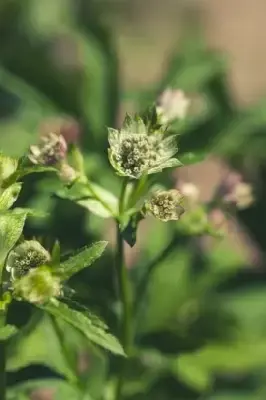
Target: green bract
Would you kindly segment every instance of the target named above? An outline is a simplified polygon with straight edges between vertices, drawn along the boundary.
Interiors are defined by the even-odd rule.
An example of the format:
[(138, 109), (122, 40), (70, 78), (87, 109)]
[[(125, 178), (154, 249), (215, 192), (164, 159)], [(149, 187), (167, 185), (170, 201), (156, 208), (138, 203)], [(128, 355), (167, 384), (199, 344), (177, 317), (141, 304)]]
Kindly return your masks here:
[(150, 134), (142, 119), (138, 117), (132, 118), (127, 116), (121, 130), (117, 130), (110, 128), (108, 130), (108, 138), (110, 146), (109, 151), (109, 160), (119, 175), (137, 179), (144, 175), (159, 172), (168, 167), (173, 167), (181, 165), (180, 161), (172, 157), (178, 152), (177, 143), (177, 135), (165, 137), (161, 131)]
[(50, 255), (47, 250), (43, 248), (39, 242), (32, 240), (28, 241), (25, 241), (19, 245), (14, 248), (10, 253), (7, 259), (6, 270), (11, 273), (12, 280), (23, 276), (29, 272), (30, 270), (47, 263), (50, 261)]
[(16, 170), (18, 165), (18, 161), (16, 159), (6, 156), (1, 153), (0, 154), (0, 183), (1, 183), (12, 175)]
[(183, 197), (181, 193), (177, 190), (173, 189), (174, 190), (164, 191), (158, 192), (153, 195), (150, 200), (145, 203), (145, 211), (151, 214), (155, 217), (164, 222), (172, 220), (179, 220), (180, 216), (184, 213), (183, 202)]

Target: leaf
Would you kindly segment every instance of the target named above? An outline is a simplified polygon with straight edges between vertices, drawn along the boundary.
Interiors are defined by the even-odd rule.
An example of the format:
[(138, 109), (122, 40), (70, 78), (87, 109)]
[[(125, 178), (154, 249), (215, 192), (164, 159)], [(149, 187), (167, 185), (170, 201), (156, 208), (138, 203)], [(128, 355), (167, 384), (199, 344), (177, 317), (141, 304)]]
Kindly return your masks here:
[(125, 241), (132, 247), (136, 244), (136, 240), (137, 228), (139, 223), (143, 218), (142, 214), (140, 213), (138, 213), (130, 217), (130, 219), (127, 225), (123, 231), (122, 230), (122, 235)]
[(72, 400), (77, 398), (81, 395), (77, 388), (64, 380), (56, 378), (50, 378), (48, 379), (38, 379), (30, 380), (17, 384), (13, 386), (8, 389), (8, 399), (18, 400), (20, 394), (28, 396), (27, 399), (31, 397), (34, 392), (45, 389), (50, 389), (53, 394), (53, 400)]
[(118, 201), (117, 197), (110, 192), (98, 185), (90, 182), (86, 183), (77, 182), (69, 189), (62, 190), (57, 192), (57, 195), (62, 198), (71, 200), (95, 214), (103, 218), (114, 217), (118, 215)]
[(199, 163), (205, 160), (207, 156), (207, 154), (205, 153), (198, 154), (196, 153), (188, 152), (181, 155), (180, 154), (179, 159), (182, 164), (186, 166), (187, 165), (189, 165)]
[(22, 184), (20, 183), (14, 183), (14, 184), (10, 186), (1, 193), (0, 198), (0, 210), (6, 210), (10, 208), (14, 203), (17, 199), (21, 190), (22, 186)]
[(94, 261), (100, 257), (107, 246), (108, 242), (104, 241), (99, 241), (84, 249), (80, 251), (75, 255), (71, 257), (67, 260), (59, 265), (61, 271), (60, 275), (63, 280), (66, 280), (83, 269), (91, 265)]
[(196, 360), (192, 360), (188, 357), (182, 355), (182, 356), (177, 359), (173, 364), (172, 368), (172, 372), (176, 375), (178, 379), (194, 389), (200, 391), (205, 391), (211, 387), (212, 383), (212, 377), (208, 370), (204, 369), (202, 366), (197, 364)]
[(0, 181), (2, 182), (9, 178), (15, 171), (17, 167), (18, 163), (18, 161), (17, 159), (6, 156), (1, 153), (0, 154)]
[(63, 353), (60, 339), (55, 330), (51, 317), (47, 314), (40, 315), (40, 312), (35, 314), (30, 323), (20, 331), (10, 343), (8, 348), (7, 363), (7, 371), (16, 371), (31, 365), (45, 365), (73, 382), (76, 378)]
[(3, 264), (8, 253), (13, 247), (16, 243), (20, 237), (22, 233), (26, 218), (30, 210), (26, 210), (18, 208), (10, 211), (1, 212), (0, 215), (0, 272), (3, 267)]
[(60, 243), (58, 240), (56, 240), (53, 246), (51, 254), (52, 265), (57, 266), (60, 264), (60, 256), (61, 252)]
[(19, 180), (24, 177), (31, 174), (36, 173), (54, 172), (58, 172), (57, 171), (54, 167), (45, 166), (41, 166), (37, 165), (36, 166), (20, 168), (17, 170), (6, 180), (5, 185), (8, 185)]
[(17, 333), (18, 329), (13, 325), (10, 325), (8, 324), (1, 328), (0, 329), (0, 341), (4, 341), (8, 339), (13, 336), (13, 335)]
[(46, 311), (58, 318), (61, 318), (79, 330), (92, 342), (116, 354), (121, 355), (125, 355), (124, 351), (122, 347), (116, 338), (106, 331), (103, 326), (96, 324), (92, 318), (86, 316), (82, 313), (75, 310), (70, 309), (67, 305), (54, 299), (47, 304), (39, 307)]

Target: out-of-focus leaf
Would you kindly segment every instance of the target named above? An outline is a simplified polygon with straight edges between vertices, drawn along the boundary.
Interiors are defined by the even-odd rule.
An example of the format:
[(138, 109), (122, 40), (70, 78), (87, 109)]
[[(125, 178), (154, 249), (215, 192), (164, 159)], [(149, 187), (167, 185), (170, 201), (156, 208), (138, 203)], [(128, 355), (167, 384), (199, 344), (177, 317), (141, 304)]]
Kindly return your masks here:
[(186, 166), (187, 165), (189, 165), (199, 163), (205, 160), (207, 155), (206, 153), (202, 154), (200, 154), (188, 152), (188, 153), (183, 154), (179, 156), (179, 159), (182, 164)]
[(107, 246), (108, 242), (104, 241), (100, 241), (93, 244), (89, 247), (87, 247), (68, 259), (64, 262), (60, 264), (60, 277), (64, 280), (66, 280), (83, 269), (90, 266), (92, 263), (100, 257)]
[(44, 389), (50, 389), (53, 396), (53, 400), (71, 400), (78, 399), (81, 395), (77, 388), (78, 387), (73, 386), (65, 380), (57, 379), (53, 379), (40, 379), (30, 380), (16, 385), (8, 389), (8, 399), (13, 400), (19, 400), (19, 395), (21, 394), (30, 397), (25, 397), (28, 399), (33, 398), (30, 396), (40, 390), (40, 392)]
[(123, 237), (126, 242), (132, 247), (136, 244), (136, 240), (137, 230), (139, 222), (143, 219), (143, 216), (140, 214), (142, 213), (137, 213), (130, 217), (129, 221), (126, 226), (122, 232)]
[(17, 333), (18, 330), (17, 329), (14, 325), (10, 325), (8, 324), (1, 328), (0, 329), (0, 341), (4, 341), (8, 339), (13, 336), (13, 335)]
[(33, 364), (34, 365), (45, 365), (71, 381), (76, 380), (75, 376), (66, 359), (62, 351), (62, 348), (60, 340), (55, 330), (50, 315), (44, 314), (40, 319), (38, 318), (34, 319), (31, 324), (20, 331), (10, 343), (8, 351), (7, 371), (15, 371)]
[(14, 184), (13, 184), (3, 191), (0, 195), (0, 210), (7, 210), (14, 204), (18, 197), (22, 187), (22, 184), (20, 183), (16, 183)]
[(183, 382), (190, 387), (198, 391), (205, 391), (211, 387), (212, 383), (212, 377), (208, 370), (204, 369), (202, 366), (197, 364), (196, 359), (192, 360), (188, 357), (184, 356), (181, 356), (173, 363), (172, 370), (179, 380)]
[(71, 309), (65, 304), (54, 299), (45, 305), (41, 306), (41, 308), (58, 318), (61, 318), (82, 332), (87, 338), (87, 339), (100, 346), (116, 354), (121, 355), (125, 355), (124, 351), (118, 340), (104, 329), (102, 324), (95, 324), (93, 319), (84, 315), (84, 314), (75, 310)]

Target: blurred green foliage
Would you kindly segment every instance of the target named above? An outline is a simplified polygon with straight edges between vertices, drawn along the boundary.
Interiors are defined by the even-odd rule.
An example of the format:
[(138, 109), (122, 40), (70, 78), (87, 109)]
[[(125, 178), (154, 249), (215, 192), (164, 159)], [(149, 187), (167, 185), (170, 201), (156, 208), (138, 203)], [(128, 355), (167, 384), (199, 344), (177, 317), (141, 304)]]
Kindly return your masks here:
[[(180, 156), (188, 157), (186, 152), (194, 152), (197, 162), (205, 154), (214, 154), (223, 157), (230, 164), (239, 169), (248, 166), (260, 183), (255, 207), (236, 216), (246, 227), (261, 252), (263, 268), (259, 271), (249, 266), (244, 258), (228, 244), (216, 244), (208, 254), (200, 252), (194, 239), (181, 236), (173, 225), (151, 222), (148, 228), (150, 233), (138, 237), (141, 249), (131, 272), (135, 290), (151, 262), (153, 266), (147, 290), (136, 305), (135, 332), (138, 349), (128, 368), (124, 397), (133, 400), (151, 399), (264, 400), (266, 393), (266, 328), (265, 219), (265, 143), (266, 105), (264, 101), (248, 109), (239, 109), (233, 100), (226, 79), (226, 64), (220, 54), (208, 51), (201, 36), (184, 36), (179, 52), (173, 51), (161, 80), (155, 86), (121, 94), (117, 54), (112, 37), (112, 30), (102, 19), (104, 4), (87, 0), (23, 0), (3, 0), (0, 5), (0, 148), (9, 155), (21, 156), (37, 137), (40, 124), (51, 118), (70, 116), (79, 123), (81, 131), (81, 146), (85, 156), (87, 174), (95, 181), (116, 193), (119, 182), (109, 167), (106, 154), (107, 142), (106, 126), (116, 126), (120, 102), (124, 99), (134, 102), (135, 108), (141, 111), (150, 105), (164, 87), (173, 86), (197, 95), (201, 99), (199, 111), (182, 127), (177, 127), (182, 133), (180, 140)], [(91, 346), (77, 331), (65, 324), (55, 327), (55, 321), (40, 311), (32, 317), (30, 306), (16, 304), (11, 307), (9, 319), (24, 327), (19, 335), (10, 340), (8, 364), (9, 399), (26, 399), (34, 389), (47, 387), (56, 388), (55, 400), (78, 398), (73, 369), (77, 369), (82, 355), (87, 361), (82, 369), (78, 370), (87, 399), (109, 398), (112, 390), (112, 371), (116, 370), (117, 359)], [(49, 213), (49, 218), (27, 225), (26, 236), (47, 235), (53, 240), (59, 238), (64, 254), (101, 237), (101, 232), (109, 226), (107, 221), (90, 214), (86, 209), (53, 195), (60, 187), (59, 181), (48, 172), (41, 181), (26, 177), (21, 203)], [(73, 278), (73, 284), (80, 299), (101, 314), (115, 331), (117, 313), (114, 292), (115, 285), (109, 253), (92, 268)], [(171, 240), (173, 245), (165, 258), (159, 256)], [(170, 178), (162, 174), (162, 183), (166, 183)]]

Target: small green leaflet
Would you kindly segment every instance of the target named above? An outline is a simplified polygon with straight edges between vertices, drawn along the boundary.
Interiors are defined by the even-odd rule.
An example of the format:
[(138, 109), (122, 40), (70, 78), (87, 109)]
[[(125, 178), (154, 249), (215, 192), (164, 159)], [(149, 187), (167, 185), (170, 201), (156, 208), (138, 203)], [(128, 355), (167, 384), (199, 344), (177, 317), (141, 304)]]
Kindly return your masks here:
[(93, 244), (89, 247), (87, 247), (80, 251), (75, 255), (74, 255), (64, 262), (60, 263), (60, 270), (59, 275), (62, 280), (67, 280), (73, 275), (77, 273), (83, 269), (91, 265), (94, 261), (100, 257), (105, 249), (108, 242), (104, 241), (100, 241)]
[(186, 165), (190, 165), (202, 162), (203, 161), (206, 159), (207, 155), (206, 153), (196, 153), (188, 152), (179, 156), (179, 159), (182, 164), (186, 166)]
[(2, 192), (0, 196), (0, 210), (8, 210), (14, 203), (17, 199), (21, 190), (22, 186), (22, 184), (20, 183), (14, 183)]
[(84, 336), (92, 342), (106, 349), (115, 354), (125, 356), (124, 350), (118, 340), (114, 336), (107, 332), (104, 324), (97, 318), (86, 317), (83, 313), (69, 308), (66, 304), (59, 301), (55, 299), (53, 299), (48, 303), (39, 307), (44, 310), (56, 317), (61, 318), (73, 326), (84, 334)]
[(10, 211), (1, 212), (0, 215), (0, 272), (6, 257), (8, 253), (13, 247), (21, 236), (27, 215), (30, 211), (18, 208)]
[(10, 325), (8, 324), (1, 328), (0, 329), (0, 341), (4, 341), (8, 339), (13, 336), (13, 335), (17, 333), (18, 329), (13, 325)]

